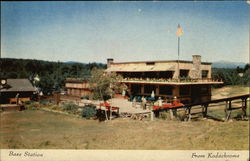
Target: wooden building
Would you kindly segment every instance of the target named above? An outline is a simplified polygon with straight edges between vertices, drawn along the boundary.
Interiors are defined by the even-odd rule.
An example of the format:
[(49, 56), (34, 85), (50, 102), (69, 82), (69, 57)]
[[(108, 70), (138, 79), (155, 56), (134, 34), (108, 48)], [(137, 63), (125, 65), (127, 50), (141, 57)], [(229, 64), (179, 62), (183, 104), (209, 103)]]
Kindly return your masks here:
[(5, 79), (7, 80), (2, 80), (4, 83), (5, 84), (1, 83), (0, 96), (0, 103), (3, 104), (8, 104), (8, 103), (12, 104), (16, 103), (15, 104), (22, 102), (28, 101), (35, 97), (36, 93), (36, 90), (28, 79)]
[(150, 96), (154, 92), (155, 96), (158, 97), (168, 98), (170, 99), (175, 96), (180, 99), (181, 102), (186, 103), (195, 103), (200, 102), (207, 101), (211, 100), (211, 85), (216, 84), (220, 84), (224, 82), (216, 80), (211, 80), (211, 63), (205, 62), (201, 62), (201, 55), (193, 55), (193, 60), (191, 61), (176, 60), (170, 61), (158, 61), (124, 62), (114, 62), (113, 59), (107, 59), (107, 72), (115, 72), (123, 76), (123, 80), (121, 82), (126, 84), (128, 87), (128, 94), (135, 96)]
[(90, 94), (91, 92), (89, 88), (89, 83), (88, 83), (86, 78), (67, 78), (65, 81), (65, 86), (67, 93), (67, 95), (76, 96), (80, 97)]

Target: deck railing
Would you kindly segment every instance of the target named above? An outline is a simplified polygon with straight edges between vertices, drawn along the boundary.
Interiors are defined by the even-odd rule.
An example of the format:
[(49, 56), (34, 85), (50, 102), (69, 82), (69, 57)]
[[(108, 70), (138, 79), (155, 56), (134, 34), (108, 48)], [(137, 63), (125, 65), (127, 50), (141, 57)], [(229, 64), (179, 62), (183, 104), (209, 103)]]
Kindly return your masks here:
[(173, 82), (180, 83), (195, 82), (224, 82), (221, 80), (209, 78), (196, 79), (188, 78), (181, 78), (177, 79), (171, 78), (165, 79), (167, 78), (158, 78), (160, 79), (154, 78), (125, 78), (121, 81), (136, 81), (140, 82), (138, 81), (154, 82)]

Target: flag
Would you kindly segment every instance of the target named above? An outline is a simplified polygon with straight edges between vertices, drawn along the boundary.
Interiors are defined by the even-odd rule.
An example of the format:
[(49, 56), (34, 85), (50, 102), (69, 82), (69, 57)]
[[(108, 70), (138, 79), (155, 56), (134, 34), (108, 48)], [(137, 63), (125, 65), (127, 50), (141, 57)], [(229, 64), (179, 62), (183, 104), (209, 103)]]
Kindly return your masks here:
[(182, 29), (178, 23), (178, 27), (176, 32), (176, 36), (179, 37), (184, 34), (183, 30)]

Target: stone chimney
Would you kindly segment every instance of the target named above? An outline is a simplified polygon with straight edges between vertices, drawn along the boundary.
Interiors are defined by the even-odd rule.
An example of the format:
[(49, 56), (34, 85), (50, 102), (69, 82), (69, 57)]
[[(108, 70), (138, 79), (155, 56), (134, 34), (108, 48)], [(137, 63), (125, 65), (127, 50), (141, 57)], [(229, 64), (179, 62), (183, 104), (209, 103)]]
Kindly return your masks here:
[(114, 60), (113, 58), (108, 58), (107, 61), (107, 68), (111, 68), (110, 67)]
[(201, 56), (199, 55), (193, 55), (193, 66), (191, 70), (190, 71), (190, 77), (193, 79), (200, 79), (202, 78), (201, 73)]

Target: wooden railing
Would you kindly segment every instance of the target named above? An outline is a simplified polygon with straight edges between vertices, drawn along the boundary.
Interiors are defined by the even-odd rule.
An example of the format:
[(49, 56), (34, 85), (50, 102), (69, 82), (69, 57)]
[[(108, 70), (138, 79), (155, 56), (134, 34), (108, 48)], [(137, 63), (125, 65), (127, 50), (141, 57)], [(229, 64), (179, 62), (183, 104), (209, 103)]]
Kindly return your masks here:
[[(187, 120), (190, 121), (192, 116), (193, 115), (201, 113), (204, 116), (202, 117), (207, 117), (207, 110), (209, 106), (209, 104), (219, 103), (221, 102), (225, 102), (225, 110), (224, 108), (225, 114), (225, 120), (223, 121), (227, 121), (230, 119), (231, 113), (233, 110), (242, 109), (243, 115), (243, 117), (247, 117), (246, 108), (247, 110), (247, 99), (248, 99), (250, 95), (248, 94), (244, 94), (246, 95), (243, 95), (231, 97), (219, 99), (209, 101), (198, 103), (187, 104), (183, 106), (178, 106), (170, 108), (162, 109), (155, 111), (153, 112), (157, 113), (161, 111), (170, 110), (171, 110), (172, 113), (172, 110), (182, 109), (181, 108), (186, 110)], [(232, 107), (232, 101), (234, 101), (235, 100), (241, 100), (242, 103), (240, 107)], [(195, 106), (200, 106), (200, 107), (202, 110), (202, 112), (192, 112), (192, 108)]]

